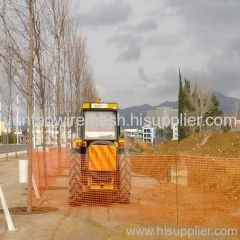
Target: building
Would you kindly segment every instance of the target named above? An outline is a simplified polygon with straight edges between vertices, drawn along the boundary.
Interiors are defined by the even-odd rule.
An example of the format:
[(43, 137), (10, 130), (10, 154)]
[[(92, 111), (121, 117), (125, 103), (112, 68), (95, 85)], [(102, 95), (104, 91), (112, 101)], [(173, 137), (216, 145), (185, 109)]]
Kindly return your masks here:
[[(57, 143), (57, 134), (58, 136), (57, 126), (52, 124), (48, 124), (47, 126), (46, 124), (46, 144), (52, 144), (56, 145)], [(37, 125), (35, 125), (35, 130), (33, 134), (33, 141), (35, 146), (41, 146), (43, 143), (43, 126)], [(66, 143), (70, 137), (71, 135), (71, 131), (69, 128), (66, 132), (65, 124), (61, 126), (60, 139), (61, 143)]]
[(148, 126), (144, 126), (142, 129), (142, 141), (151, 143), (155, 143), (156, 135), (156, 130), (152, 127)]
[(146, 142), (154, 144), (156, 141), (156, 128), (154, 128), (149, 126), (145, 126), (139, 129), (124, 129), (125, 136), (133, 140)]
[(176, 124), (172, 124), (171, 129), (172, 127), (173, 136), (172, 140), (178, 140), (178, 125)]
[(156, 127), (164, 128), (170, 126), (172, 121), (176, 120), (178, 117), (178, 110), (170, 107), (166, 107), (164, 106), (162, 107), (157, 107), (156, 109), (147, 111), (147, 117), (150, 118), (151, 122), (151, 126)]
[(171, 107), (167, 107), (164, 106), (160, 107), (155, 108), (157, 109), (147, 111), (147, 117), (150, 119), (151, 123), (151, 127), (163, 129), (166, 129), (167, 127), (171, 127), (173, 134), (172, 140), (177, 140), (178, 138), (178, 128), (177, 124), (178, 114), (178, 110)]

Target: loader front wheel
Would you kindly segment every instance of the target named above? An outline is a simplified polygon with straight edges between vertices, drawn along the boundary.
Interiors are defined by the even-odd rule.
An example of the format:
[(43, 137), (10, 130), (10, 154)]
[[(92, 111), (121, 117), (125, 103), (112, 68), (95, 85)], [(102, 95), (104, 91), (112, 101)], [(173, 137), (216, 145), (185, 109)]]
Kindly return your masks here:
[(123, 153), (121, 154), (120, 155), (119, 163), (120, 177), (120, 194), (119, 199), (121, 203), (125, 203), (126, 204), (130, 203), (131, 191), (131, 169), (130, 158), (128, 154), (127, 153)]
[(81, 155), (79, 154), (72, 154), (74, 155), (70, 158), (69, 173), (69, 204), (72, 206), (76, 206), (82, 203), (82, 191), (81, 178), (82, 180), (81, 171)]

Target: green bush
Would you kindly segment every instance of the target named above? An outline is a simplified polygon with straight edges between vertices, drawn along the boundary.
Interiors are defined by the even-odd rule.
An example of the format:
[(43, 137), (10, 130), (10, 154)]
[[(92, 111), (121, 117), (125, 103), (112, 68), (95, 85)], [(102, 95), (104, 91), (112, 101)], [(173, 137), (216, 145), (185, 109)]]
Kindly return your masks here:
[(9, 132), (7, 136), (7, 133), (2, 133), (0, 136), (0, 143), (3, 144), (16, 144), (17, 141), (16, 136), (14, 133), (15, 132), (10, 132), (10, 134)]

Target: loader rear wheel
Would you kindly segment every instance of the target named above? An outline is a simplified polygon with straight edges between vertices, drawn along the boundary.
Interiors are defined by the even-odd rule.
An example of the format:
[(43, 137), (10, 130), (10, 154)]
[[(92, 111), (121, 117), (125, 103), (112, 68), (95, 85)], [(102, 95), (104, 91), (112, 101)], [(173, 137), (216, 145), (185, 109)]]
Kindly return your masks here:
[(119, 199), (121, 203), (125, 203), (126, 204), (130, 203), (131, 189), (131, 171), (130, 158), (128, 154), (126, 153), (122, 153), (124, 154), (120, 154), (119, 164), (120, 176), (120, 194)]
[(70, 158), (69, 179), (69, 203), (71, 206), (75, 206), (81, 204), (82, 200), (82, 188), (81, 181), (82, 177), (81, 170), (81, 155), (79, 154), (72, 154), (74, 155)]

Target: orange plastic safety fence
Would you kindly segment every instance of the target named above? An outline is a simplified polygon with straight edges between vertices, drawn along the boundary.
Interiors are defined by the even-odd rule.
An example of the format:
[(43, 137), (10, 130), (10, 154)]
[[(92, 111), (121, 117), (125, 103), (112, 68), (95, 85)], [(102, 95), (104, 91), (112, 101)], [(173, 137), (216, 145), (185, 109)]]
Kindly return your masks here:
[[(47, 179), (45, 174), (43, 153), (39, 151), (33, 152), (33, 174), (41, 193), (41, 199), (35, 199), (35, 204), (53, 205), (66, 210), (70, 208), (73, 214), (110, 219), (121, 221), (170, 225), (217, 227), (235, 227), (240, 229), (240, 159), (218, 158), (213, 158), (190, 156), (136, 155), (121, 154), (117, 159), (117, 171), (89, 171), (88, 164), (88, 156), (77, 153), (67, 155), (65, 148), (60, 155), (55, 147), (46, 152)], [(48, 183), (48, 189), (46, 189), (46, 178)]]
[(34, 180), (36, 183), (38, 188), (41, 192), (45, 190), (47, 189), (45, 188), (51, 188), (56, 187), (56, 182), (57, 178), (63, 175), (65, 175), (69, 173), (65, 171), (68, 167), (68, 154), (65, 148), (61, 148), (61, 152), (59, 153), (57, 148), (55, 147), (50, 147), (52, 148), (47, 148), (45, 154), (42, 149), (38, 150), (33, 150), (32, 153), (32, 164), (33, 176)]

